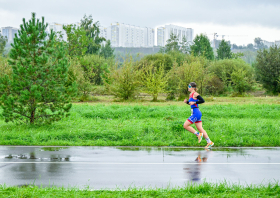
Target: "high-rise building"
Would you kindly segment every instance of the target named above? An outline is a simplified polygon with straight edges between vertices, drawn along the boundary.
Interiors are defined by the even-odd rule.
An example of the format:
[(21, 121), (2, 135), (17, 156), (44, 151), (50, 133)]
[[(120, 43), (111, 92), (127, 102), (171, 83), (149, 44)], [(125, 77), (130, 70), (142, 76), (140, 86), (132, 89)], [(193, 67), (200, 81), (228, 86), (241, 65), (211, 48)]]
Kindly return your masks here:
[(154, 45), (154, 29), (152, 28), (146, 27), (147, 35), (145, 38), (146, 43), (145, 44), (146, 47), (153, 47)]
[(164, 27), (160, 27), (158, 28), (157, 29), (157, 46), (165, 46), (165, 36), (164, 38), (165, 32), (165, 28)]
[(274, 45), (275, 43), (276, 42), (271, 42), (264, 40), (263, 41), (264, 46), (270, 47)]
[(8, 40), (8, 44), (9, 43), (13, 42), (14, 37), (15, 39), (15, 34), (17, 34), (19, 29), (12, 27), (2, 27), (1, 29), (1, 33), (5, 38), (6, 36)]
[(182, 39), (185, 37), (188, 43), (193, 41), (193, 29), (191, 28), (186, 28), (170, 24), (171, 25), (166, 25), (163, 27), (161, 27), (157, 28), (157, 45), (160, 46), (165, 46), (168, 39), (170, 39), (170, 35), (173, 33), (174, 34), (178, 37), (180, 43), (181, 41), (182, 43)]
[[(67, 35), (64, 29), (63, 30), (63, 25), (67, 25), (66, 24), (62, 24), (54, 22), (53, 23), (49, 23), (46, 31), (48, 32), (46, 33), (50, 33), (52, 29), (55, 33), (59, 33), (59, 31), (62, 35), (63, 37), (64, 38), (62, 39), (66, 41), (67, 39)], [(78, 23), (75, 24), (78, 25)]]
[(107, 40), (111, 40), (111, 27), (105, 27), (101, 26), (99, 27), (100, 31), (99, 37), (103, 37)]
[(154, 29), (145, 27), (145, 28), (137, 26), (127, 24), (119, 23), (115, 23), (111, 24), (111, 43), (113, 47), (152, 47), (154, 44)]

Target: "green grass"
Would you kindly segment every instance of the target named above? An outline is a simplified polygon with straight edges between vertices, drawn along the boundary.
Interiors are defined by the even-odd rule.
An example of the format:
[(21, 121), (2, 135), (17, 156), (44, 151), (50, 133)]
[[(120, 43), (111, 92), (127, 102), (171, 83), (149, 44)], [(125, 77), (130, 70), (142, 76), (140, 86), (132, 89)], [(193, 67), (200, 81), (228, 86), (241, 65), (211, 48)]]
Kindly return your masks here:
[(85, 190), (81, 190), (76, 188), (63, 188), (55, 187), (43, 188), (34, 186), (20, 187), (8, 187), (0, 184), (0, 197), (10, 198), (15, 197), (72, 197), (181, 197), (247, 197), (279, 197), (280, 193), (280, 188), (278, 184), (260, 185), (251, 185), (243, 186), (235, 184), (228, 184), (225, 182), (220, 184), (204, 183), (199, 185), (191, 184), (187, 185), (184, 187), (172, 188), (160, 189), (130, 188), (124, 191), (122, 190), (101, 190), (91, 191), (89, 188)]
[[(34, 126), (26, 125), (18, 125), (11, 123), (5, 123), (2, 117), (0, 120), (0, 145), (67, 145), (122, 146), (204, 146), (206, 143), (205, 139), (198, 145), (196, 136), (183, 129), (182, 125), (190, 115), (190, 108), (186, 105), (162, 105), (149, 103), (150, 105), (142, 104), (74, 104), (71, 112), (71, 116), (51, 125)], [(232, 104), (224, 104), (222, 105), (201, 105), (200, 108), (203, 115), (202, 119), (204, 128), (216, 146), (280, 146), (280, 105), (276, 104), (244, 104), (240, 105)]]

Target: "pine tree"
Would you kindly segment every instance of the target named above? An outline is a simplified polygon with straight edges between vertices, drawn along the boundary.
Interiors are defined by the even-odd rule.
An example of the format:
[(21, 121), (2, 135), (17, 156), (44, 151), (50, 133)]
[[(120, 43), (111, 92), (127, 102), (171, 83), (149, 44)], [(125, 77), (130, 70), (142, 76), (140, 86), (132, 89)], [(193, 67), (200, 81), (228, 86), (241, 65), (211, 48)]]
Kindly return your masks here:
[(232, 58), (232, 54), (230, 45), (223, 39), (220, 43), (218, 48), (217, 51), (217, 59), (230, 59)]
[(170, 37), (166, 42), (168, 43), (165, 46), (165, 52), (167, 53), (173, 51), (179, 51), (180, 46), (179, 45), (179, 40), (178, 36), (172, 33), (171, 32)]
[(183, 35), (182, 42), (179, 44), (181, 44), (181, 48), (180, 51), (185, 54), (189, 53), (190, 50), (189, 43), (187, 40), (188, 39), (184, 36)]
[(195, 43), (191, 46), (191, 54), (193, 54), (195, 56), (203, 56), (207, 58), (209, 60), (213, 60), (214, 58), (214, 53), (212, 48), (210, 44), (210, 42), (207, 36), (202, 34), (196, 36), (193, 42)]
[(75, 88), (72, 86), (65, 87), (67, 76), (68, 64), (65, 56), (66, 52), (62, 43), (57, 43), (55, 40), (55, 34), (52, 30), (49, 36), (46, 32), (47, 24), (44, 23), (44, 16), (41, 21), (35, 18), (35, 13), (32, 13), (32, 18), (27, 22), (23, 18), (23, 23), (15, 36), (10, 55), (9, 63), (12, 67), (12, 78), (10, 79), (6, 76), (0, 79), (0, 93), (3, 93), (0, 99), (0, 104), (3, 109), (3, 115), (6, 122), (10, 121), (14, 122), (35, 124), (36, 123), (49, 123), (60, 120), (63, 117), (68, 115), (71, 107), (70, 99), (70, 94), (75, 92)]

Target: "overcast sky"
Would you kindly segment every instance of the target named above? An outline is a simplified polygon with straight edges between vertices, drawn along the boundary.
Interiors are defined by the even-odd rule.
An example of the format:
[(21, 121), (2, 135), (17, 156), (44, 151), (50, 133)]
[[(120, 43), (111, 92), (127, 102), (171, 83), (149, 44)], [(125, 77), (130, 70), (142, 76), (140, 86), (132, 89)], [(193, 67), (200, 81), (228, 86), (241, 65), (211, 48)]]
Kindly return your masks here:
[(36, 12), (38, 18), (45, 17), (46, 22), (71, 23), (80, 21), (84, 14), (91, 15), (95, 21), (99, 21), (102, 26), (108, 26), (113, 22), (117, 22), (139, 26), (155, 28), (167, 24), (174, 24), (189, 28), (193, 28), (195, 34), (204, 33), (209, 34), (208, 36), (212, 38), (211, 34), (216, 32), (220, 35), (234, 35), (232, 36), (226, 36), (225, 39), (230, 39), (232, 43), (241, 44), (252, 43), (255, 37), (260, 37), (265, 40), (271, 41), (280, 40), (280, 0), (98, 0), (8, 0), (0, 0), (0, 27), (10, 26), (17, 27), (22, 23), (22, 18), (30, 19), (32, 12)]

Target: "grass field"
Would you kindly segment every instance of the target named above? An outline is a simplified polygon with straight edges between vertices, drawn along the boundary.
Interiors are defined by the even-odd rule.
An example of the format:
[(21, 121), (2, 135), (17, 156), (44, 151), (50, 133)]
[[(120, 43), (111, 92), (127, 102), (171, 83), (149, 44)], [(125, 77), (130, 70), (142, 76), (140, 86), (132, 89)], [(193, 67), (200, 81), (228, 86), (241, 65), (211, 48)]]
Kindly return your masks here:
[[(0, 120), (0, 145), (74, 145), (78, 146), (82, 145), (103, 146), (204, 146), (206, 143), (205, 139), (198, 145), (196, 136), (186, 131), (182, 126), (185, 121), (190, 115), (190, 107), (181, 102), (163, 102), (151, 103), (153, 102), (130, 103), (96, 102), (98, 103), (80, 103), (74, 104), (71, 112), (71, 116), (51, 125), (34, 126), (26, 125), (18, 125), (11, 123), (5, 123), (2, 117)], [(203, 116), (203, 126), (216, 146), (232, 146), (236, 147), (245, 146), (280, 146), (280, 112), (279, 97), (273, 97), (269, 98), (210, 98), (206, 99), (206, 103), (200, 106)]]
[(90, 189), (82, 190), (77, 189), (73, 188), (71, 189), (54, 187), (46, 188), (42, 188), (34, 186), (20, 187), (7, 187), (0, 184), (0, 196), (8, 198), (19, 197), (42, 197), (46, 198), (51, 197), (114, 197), (182, 197), (251, 197), (279, 197), (280, 192), (280, 188), (278, 184), (272, 184), (265, 186), (260, 185), (256, 186), (251, 185), (245, 186), (230, 184), (225, 183), (219, 184), (204, 183), (199, 185), (188, 185), (185, 187), (180, 188), (154, 189), (141, 189), (131, 188), (125, 191), (119, 190), (101, 190), (91, 191)]

